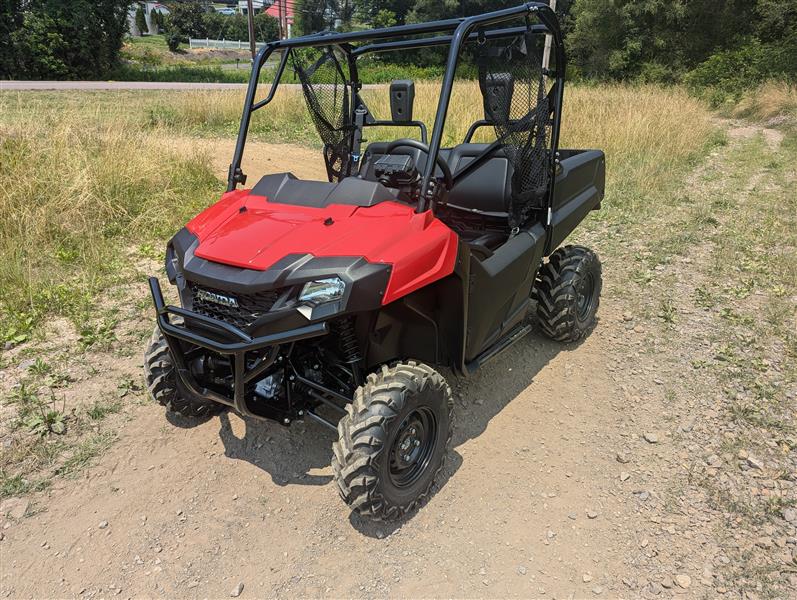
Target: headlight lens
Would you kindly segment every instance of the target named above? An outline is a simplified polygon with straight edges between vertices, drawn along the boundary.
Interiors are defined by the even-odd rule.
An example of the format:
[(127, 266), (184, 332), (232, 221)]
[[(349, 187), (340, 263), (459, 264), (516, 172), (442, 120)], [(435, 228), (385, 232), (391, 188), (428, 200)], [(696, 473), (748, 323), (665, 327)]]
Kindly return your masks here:
[(309, 282), (305, 284), (299, 296), (299, 300), (313, 305), (316, 305), (341, 299), (345, 290), (345, 284), (339, 277), (333, 277)]

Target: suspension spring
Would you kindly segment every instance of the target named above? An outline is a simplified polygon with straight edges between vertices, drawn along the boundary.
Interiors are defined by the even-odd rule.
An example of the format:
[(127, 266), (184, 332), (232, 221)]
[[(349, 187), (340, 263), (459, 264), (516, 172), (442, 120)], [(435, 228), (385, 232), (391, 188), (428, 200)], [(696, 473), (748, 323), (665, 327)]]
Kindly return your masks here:
[(335, 325), (335, 331), (338, 337), (344, 360), (348, 364), (353, 365), (358, 363), (363, 360), (359, 345), (354, 328), (354, 322), (352, 317), (346, 317), (337, 321)]

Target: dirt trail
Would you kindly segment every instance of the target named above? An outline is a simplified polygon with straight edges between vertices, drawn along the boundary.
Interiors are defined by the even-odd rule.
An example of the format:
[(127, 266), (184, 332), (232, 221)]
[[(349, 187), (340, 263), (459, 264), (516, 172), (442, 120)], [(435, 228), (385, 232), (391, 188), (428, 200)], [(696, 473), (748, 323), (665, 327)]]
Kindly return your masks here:
[[(319, 150), (306, 147), (286, 144), (274, 144), (252, 140), (247, 142), (242, 163), (242, 170), (248, 175), (247, 186), (254, 185), (261, 176), (267, 173), (292, 172), (298, 177), (304, 179), (326, 179), (323, 163), (319, 158)], [(211, 138), (171, 137), (165, 142), (182, 152), (196, 151), (210, 157), (212, 168), (218, 177), (226, 182), (229, 165), (233, 157), (236, 141), (232, 138)]]
[[(160, 407), (145, 403), (129, 405), (119, 441), (78, 481), (62, 480), (36, 500), (39, 512), (19, 520), (9, 518), (0, 547), (0, 595), (11, 597), (227, 597), (243, 582), (241, 597), (341, 597), (345, 596), (442, 597), (701, 597), (718, 595), (714, 560), (719, 549), (715, 533), (724, 523), (716, 514), (691, 512), (677, 492), (688, 474), (697, 438), (690, 433), (712, 407), (666, 392), (683, 380), (683, 357), (701, 340), (678, 341), (659, 336), (655, 327), (637, 317), (623, 291), (627, 281), (623, 255), (603, 256), (605, 284), (597, 328), (582, 344), (561, 346), (532, 333), (470, 380), (452, 380), (456, 401), (456, 428), (452, 451), (436, 491), (420, 512), (397, 524), (374, 524), (350, 515), (331, 483), (331, 433), (309, 422), (286, 428), (225, 414), (195, 426), (184, 421), (167, 422)], [(272, 170), (291, 170), (305, 150), (280, 147)], [(710, 160), (718, 168), (739, 138), (731, 136), (730, 144)], [(137, 372), (139, 355), (122, 359), (122, 370)], [(699, 282), (685, 281), (675, 292), (687, 298)], [(674, 263), (674, 271), (698, 273), (692, 261)], [(685, 313), (684, 331), (701, 315)], [(225, 172), (229, 147), (217, 168)]]

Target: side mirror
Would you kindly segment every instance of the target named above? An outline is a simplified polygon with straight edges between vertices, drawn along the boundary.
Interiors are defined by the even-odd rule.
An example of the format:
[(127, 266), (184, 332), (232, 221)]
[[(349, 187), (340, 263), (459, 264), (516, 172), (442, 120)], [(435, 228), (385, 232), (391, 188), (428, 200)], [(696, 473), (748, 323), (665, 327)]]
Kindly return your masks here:
[(393, 80), (390, 86), (390, 102), (392, 121), (397, 122), (409, 122), (413, 120), (413, 110), (415, 90), (413, 81), (409, 80)]

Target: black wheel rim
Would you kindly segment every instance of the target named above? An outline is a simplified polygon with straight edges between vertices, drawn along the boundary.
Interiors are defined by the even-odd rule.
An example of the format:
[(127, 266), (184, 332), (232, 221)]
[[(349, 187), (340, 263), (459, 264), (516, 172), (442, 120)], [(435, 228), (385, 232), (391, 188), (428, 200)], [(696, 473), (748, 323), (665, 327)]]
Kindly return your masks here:
[(578, 285), (576, 291), (577, 314), (580, 321), (586, 320), (590, 315), (594, 307), (595, 297), (594, 299), (595, 281), (592, 273), (587, 273), (581, 280)]
[(404, 488), (415, 484), (426, 470), (428, 466), (432, 456), (437, 436), (437, 421), (431, 409), (427, 407), (419, 407), (406, 416), (399, 427), (390, 450), (389, 476), (392, 484), (398, 488)]

